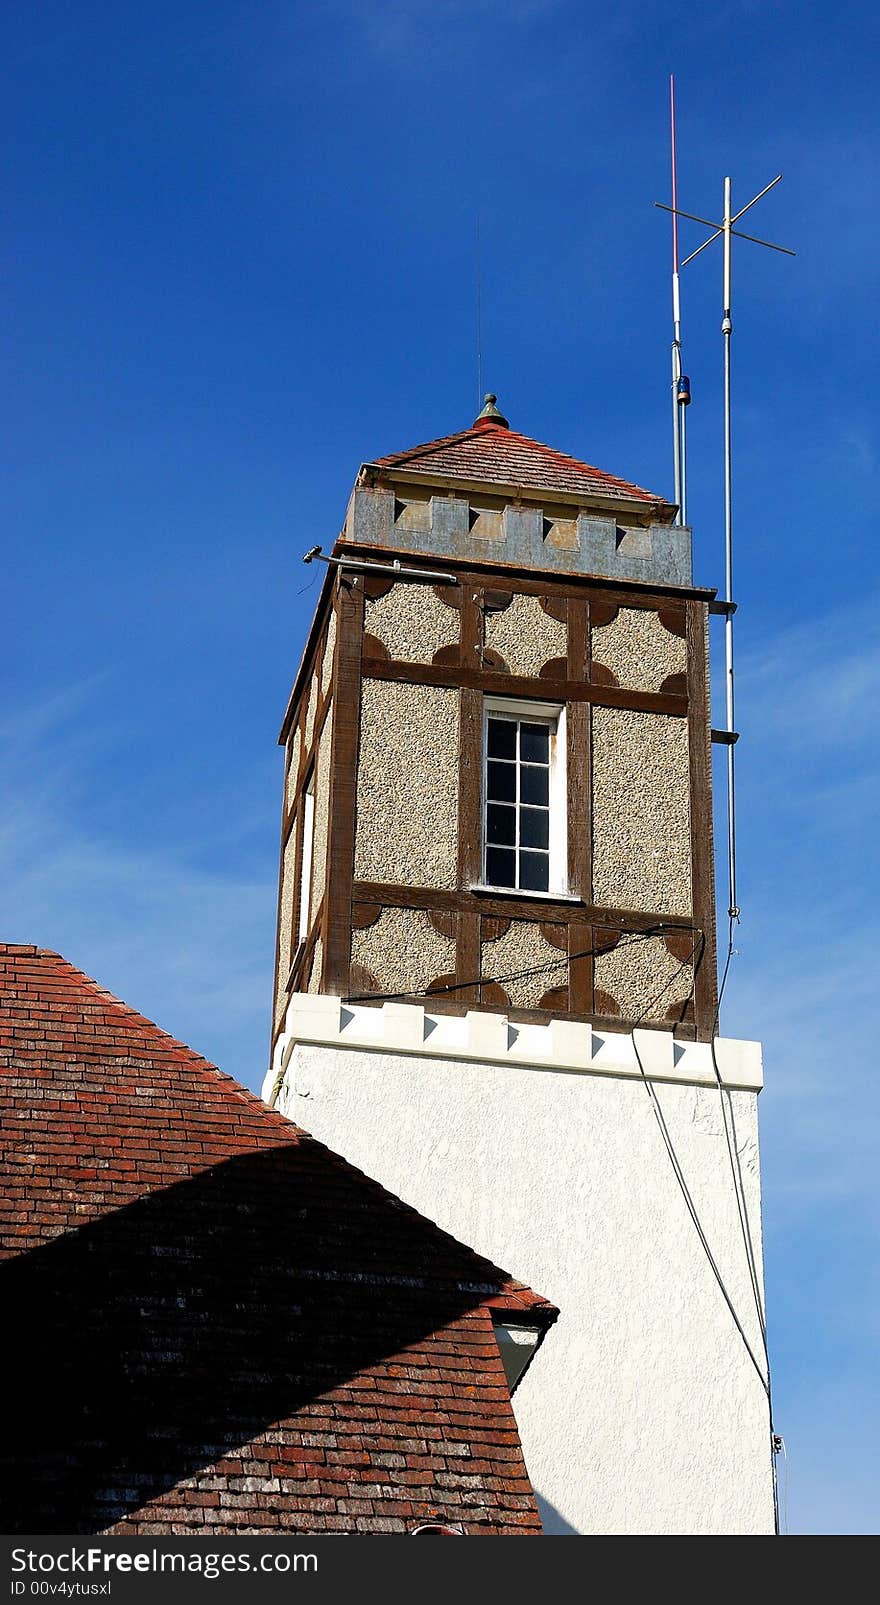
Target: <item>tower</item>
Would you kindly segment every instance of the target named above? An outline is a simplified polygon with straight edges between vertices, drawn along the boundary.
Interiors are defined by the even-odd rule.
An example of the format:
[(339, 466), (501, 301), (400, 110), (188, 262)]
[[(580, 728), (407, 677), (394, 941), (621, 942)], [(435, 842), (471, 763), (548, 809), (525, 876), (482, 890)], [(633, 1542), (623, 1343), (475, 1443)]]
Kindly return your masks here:
[(771, 1433), (763, 1378), (756, 1100), (762, 1077), (758, 1044), (713, 1039), (717, 1021), (707, 640), (714, 593), (692, 585), (690, 535), (666, 500), (511, 430), (491, 395), (472, 428), (362, 466), (332, 558), (281, 732), (286, 758), (270, 1102), (474, 1246), (545, 1289), (562, 1311), (557, 1345), (538, 1355), (517, 1392), (517, 1419), (548, 1532), (772, 1532)]

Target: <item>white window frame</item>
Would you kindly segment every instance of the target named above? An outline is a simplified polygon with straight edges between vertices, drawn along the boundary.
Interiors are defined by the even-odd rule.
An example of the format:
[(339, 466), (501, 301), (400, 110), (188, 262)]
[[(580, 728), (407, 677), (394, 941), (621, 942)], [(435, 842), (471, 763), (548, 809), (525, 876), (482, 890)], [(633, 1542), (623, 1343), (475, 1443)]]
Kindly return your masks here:
[[(481, 788), (481, 888), (520, 898), (568, 897), (568, 840), (566, 754), (566, 706), (561, 704), (485, 695), (483, 702)], [(546, 892), (517, 887), (496, 887), (488, 881), (486, 870), (488, 840), (487, 829), (488, 723), (490, 716), (544, 723), (550, 728), (549, 845), (548, 888)]]

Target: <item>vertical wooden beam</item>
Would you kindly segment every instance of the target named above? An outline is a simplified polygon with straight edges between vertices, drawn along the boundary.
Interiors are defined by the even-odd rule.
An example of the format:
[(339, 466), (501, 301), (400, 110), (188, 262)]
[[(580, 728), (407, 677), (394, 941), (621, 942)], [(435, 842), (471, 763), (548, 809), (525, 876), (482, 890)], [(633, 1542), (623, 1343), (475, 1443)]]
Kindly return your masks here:
[[(591, 764), (591, 709), (588, 703), (569, 702), (567, 708), (567, 748), (568, 890), (588, 903), (592, 902), (592, 787)], [(589, 602), (585, 599), (570, 599), (568, 605), (568, 676), (571, 681), (584, 682), (588, 676), (589, 652)], [(571, 960), (569, 967), (569, 1008), (575, 1014), (590, 1014), (593, 1004), (593, 962), (591, 956)], [(569, 953), (583, 953), (591, 947), (591, 927), (573, 922), (569, 929)]]
[(697, 1040), (708, 1040), (712, 1032), (717, 1006), (717, 969), (714, 880), (711, 727), (708, 674), (708, 610), (703, 602), (692, 600), (687, 602), (688, 722), (691, 803), (690, 807), (693, 911), (695, 924), (704, 935), (702, 955), (697, 951), (698, 968), (694, 988), (695, 1027)]
[[(462, 891), (482, 880), (482, 836), (483, 696), (479, 689), (463, 687), (460, 691), (459, 801), (458, 810), (458, 886)], [(463, 670), (476, 670), (481, 666), (484, 624), (482, 592), (467, 574), (462, 579), (461, 624), (461, 661)], [(477, 981), (481, 969), (480, 913), (477, 907), (459, 916), (456, 955), (456, 983)], [(460, 1005), (473, 1006), (480, 1001), (480, 988), (476, 983), (452, 994)]]
[(361, 701), (361, 668), (364, 610), (363, 585), (357, 577), (339, 576), (337, 595), (337, 640), (333, 682), (333, 723), (328, 814), (328, 859), (326, 872), (323, 923), (324, 963), (318, 987), (324, 992), (344, 996), (348, 990), (350, 961), (352, 888), (354, 872), (357, 776)]

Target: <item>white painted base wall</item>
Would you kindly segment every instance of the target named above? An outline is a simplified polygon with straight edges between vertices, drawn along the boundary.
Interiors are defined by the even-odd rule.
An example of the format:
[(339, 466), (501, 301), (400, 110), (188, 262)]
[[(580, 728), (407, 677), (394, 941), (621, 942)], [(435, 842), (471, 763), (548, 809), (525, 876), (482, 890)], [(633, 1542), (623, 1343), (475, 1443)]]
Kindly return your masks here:
[[(339, 1028), (298, 1026), (294, 1005), (265, 1090), (281, 1111), (444, 1227), (557, 1304), (562, 1312), (514, 1397), (526, 1459), (549, 1534), (765, 1534), (773, 1532), (771, 1455), (766, 1398), (704, 1255), (674, 1176), (646, 1089), (629, 1060), (614, 1073), (613, 1052), (624, 1055), (628, 1038), (605, 1038), (603, 1071), (576, 1071), (476, 1058), (430, 1055), (431, 1021), (403, 1023), (413, 1047), (388, 1045), (401, 1039), (400, 1022), (391, 1020), (373, 1048), (344, 1041), (355, 1015), (336, 1006)], [(763, 1354), (725, 1143), (718, 1087), (681, 1080), (689, 1056), (703, 1080), (702, 1050), (694, 1044), (656, 1087), (675, 1148), (717, 1262), (755, 1353)], [(720, 1056), (727, 1080), (747, 1084), (725, 1094), (732, 1112), (756, 1252), (761, 1255), (756, 1093), (761, 1058), (754, 1044), (725, 1043)], [(646, 1058), (662, 1033), (644, 1033)], [(667, 1035), (656, 1054), (669, 1053)]]

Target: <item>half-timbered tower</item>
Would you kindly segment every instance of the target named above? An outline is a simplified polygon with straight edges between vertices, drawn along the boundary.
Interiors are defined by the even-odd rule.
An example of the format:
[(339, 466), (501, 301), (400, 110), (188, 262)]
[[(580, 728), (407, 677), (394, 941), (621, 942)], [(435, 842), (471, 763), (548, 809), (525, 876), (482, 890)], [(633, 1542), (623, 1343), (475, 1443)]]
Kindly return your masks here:
[(665, 499), (515, 432), (490, 398), (470, 429), (363, 465), (356, 481), (281, 731), (285, 778), (270, 1101), (484, 1252), (516, 1263), (559, 1304), (569, 1338), (536, 1359), (518, 1394), (521, 1431), (548, 1532), (765, 1532), (772, 1519), (767, 1401), (699, 1240), (647, 1095), (658, 1083), (676, 1158), (715, 1232), (712, 1252), (754, 1350), (761, 1340), (723, 1136), (722, 1097), (734, 1120), (753, 1236), (759, 1243), (756, 1099), (762, 1069), (757, 1044), (721, 1042), (711, 1051), (717, 1011), (707, 641), (714, 593), (693, 585), (690, 534)]

